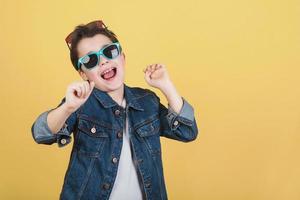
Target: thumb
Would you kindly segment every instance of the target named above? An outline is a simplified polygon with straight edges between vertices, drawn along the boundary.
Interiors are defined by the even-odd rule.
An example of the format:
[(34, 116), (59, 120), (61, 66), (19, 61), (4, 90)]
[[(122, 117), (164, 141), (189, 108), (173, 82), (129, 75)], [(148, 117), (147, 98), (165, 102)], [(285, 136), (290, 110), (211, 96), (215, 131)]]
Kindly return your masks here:
[(93, 81), (89, 82), (89, 84), (90, 88), (88, 89), (90, 89), (88, 95), (86, 96), (90, 96), (90, 95), (92, 92), (95, 85), (95, 83), (96, 82)]
[(90, 86), (91, 91), (94, 87), (95, 85), (95, 83), (96, 82), (92, 81), (88, 83), (91, 83), (89, 84)]
[(151, 78), (150, 79), (151, 72), (149, 71), (145, 71), (145, 77), (144, 75), (145, 80), (149, 83)]

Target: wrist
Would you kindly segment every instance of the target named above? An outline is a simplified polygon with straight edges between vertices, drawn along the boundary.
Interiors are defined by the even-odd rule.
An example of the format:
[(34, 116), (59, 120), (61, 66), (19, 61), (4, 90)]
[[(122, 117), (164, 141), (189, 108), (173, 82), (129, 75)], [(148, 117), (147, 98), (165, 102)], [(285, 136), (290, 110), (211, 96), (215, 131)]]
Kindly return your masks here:
[(61, 106), (61, 108), (65, 114), (66, 113), (67, 115), (71, 115), (74, 111), (74, 109), (65, 102), (65, 104), (64, 102)]
[(163, 84), (162, 84), (160, 88), (159, 88), (162, 93), (166, 95), (171, 92), (175, 90), (176, 92), (176, 90), (172, 82), (170, 81), (172, 80), (169, 80), (167, 81)]

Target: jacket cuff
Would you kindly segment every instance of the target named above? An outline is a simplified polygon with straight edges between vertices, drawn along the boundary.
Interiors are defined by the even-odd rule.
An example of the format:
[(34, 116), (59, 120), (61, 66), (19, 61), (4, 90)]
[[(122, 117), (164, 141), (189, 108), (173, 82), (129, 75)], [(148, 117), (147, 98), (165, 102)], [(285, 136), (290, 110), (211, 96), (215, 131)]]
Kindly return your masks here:
[(32, 126), (32, 135), (35, 141), (40, 144), (52, 144), (56, 142), (60, 148), (66, 145), (71, 142), (71, 138), (70, 133), (67, 128), (67, 124), (63, 124), (65, 125), (55, 134), (53, 134), (48, 126), (47, 121), (47, 117), (49, 113), (52, 110), (44, 112), (40, 115)]
[(168, 122), (172, 130), (174, 130), (182, 123), (189, 126), (192, 126), (194, 119), (194, 110), (192, 106), (182, 97), (183, 101), (183, 105), (178, 115), (171, 107), (168, 103), (168, 112), (167, 116)]
[(70, 133), (67, 128), (67, 124), (65, 123), (61, 129), (60, 129), (56, 135), (57, 136), (56, 139), (57, 142), (59, 147), (62, 147), (70, 143), (71, 142), (71, 138)]

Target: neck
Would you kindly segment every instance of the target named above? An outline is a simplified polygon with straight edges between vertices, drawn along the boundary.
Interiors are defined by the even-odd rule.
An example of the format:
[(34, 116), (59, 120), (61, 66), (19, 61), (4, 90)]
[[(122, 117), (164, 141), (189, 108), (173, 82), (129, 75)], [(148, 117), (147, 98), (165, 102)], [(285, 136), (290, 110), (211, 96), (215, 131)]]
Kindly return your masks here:
[(121, 84), (123, 85), (119, 88), (115, 90), (108, 92), (107, 92), (110, 97), (116, 102), (117, 102), (120, 106), (124, 97), (124, 84)]

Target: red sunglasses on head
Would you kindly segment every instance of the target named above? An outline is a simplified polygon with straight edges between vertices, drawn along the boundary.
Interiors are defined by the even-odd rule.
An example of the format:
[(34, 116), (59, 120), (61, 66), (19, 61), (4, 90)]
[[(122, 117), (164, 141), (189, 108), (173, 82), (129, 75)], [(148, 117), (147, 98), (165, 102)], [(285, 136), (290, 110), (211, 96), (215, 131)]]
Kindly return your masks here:
[[(85, 26), (89, 27), (93, 27), (95, 26), (100, 29), (107, 29), (107, 27), (103, 22), (102, 20), (96, 20), (98, 21), (93, 21), (85, 25)], [(70, 33), (65, 39), (66, 42), (69, 49), (71, 50), (71, 48), (72, 36), (74, 31)]]

